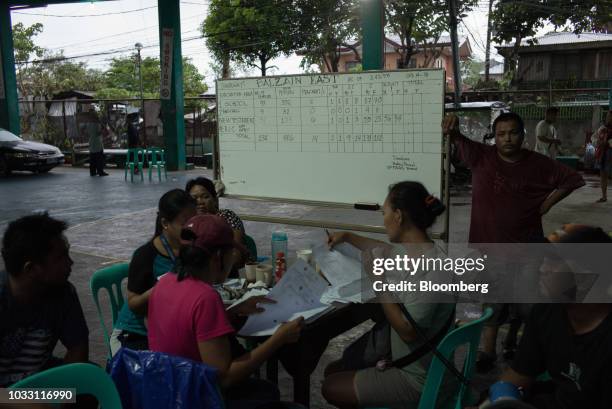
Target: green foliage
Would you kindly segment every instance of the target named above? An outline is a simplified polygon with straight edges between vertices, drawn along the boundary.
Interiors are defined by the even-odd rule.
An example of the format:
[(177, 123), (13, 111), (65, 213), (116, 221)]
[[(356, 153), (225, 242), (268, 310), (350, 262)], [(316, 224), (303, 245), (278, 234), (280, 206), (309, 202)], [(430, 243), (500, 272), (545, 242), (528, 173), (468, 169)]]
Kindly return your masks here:
[(473, 58), (468, 59), (460, 62), (461, 68), (461, 74), (463, 83), (472, 87), (473, 89), (480, 81), (480, 73), (484, 68), (485, 64), (484, 61), (480, 61)]
[(209, 7), (208, 15), (201, 27), (202, 34), (207, 38), (206, 44), (218, 62), (229, 61), (236, 61), (261, 70), (262, 76), (266, 76), (269, 61), (283, 54), (287, 55), (295, 50), (297, 33), (296, 26), (298, 15), (289, 0), (212, 0)]
[(40, 23), (36, 23), (28, 27), (26, 27), (20, 22), (12, 26), (15, 63), (19, 66), (28, 62), (33, 55), (39, 58), (43, 56), (44, 49), (34, 44), (34, 38), (43, 31), (43, 25)]
[(35, 96), (49, 98), (58, 92), (70, 90), (92, 91), (101, 86), (103, 79), (102, 72), (94, 69), (88, 69), (85, 63), (81, 62), (77, 63), (64, 60), (62, 53), (52, 54), (47, 51), (41, 56), (47, 61), (44, 63), (36, 63), (22, 66), (17, 72), (17, 77), (18, 87), (21, 95)]
[[(34, 37), (44, 30), (40, 22), (26, 28), (22, 23), (18, 23), (13, 26), (13, 38), (15, 50), (15, 58), (18, 66), (17, 73), (18, 87), (21, 95), (49, 98), (58, 92), (72, 90), (95, 91), (98, 98), (111, 98), (122, 99), (140, 96), (138, 72), (134, 56), (116, 58), (112, 60), (110, 67), (106, 72), (88, 68), (85, 62), (73, 62), (65, 59), (62, 51), (55, 54), (34, 44)], [(159, 98), (160, 66), (159, 58), (145, 57), (142, 62), (143, 84), (143, 97), (148, 98)], [(189, 58), (183, 57), (184, 96), (197, 96), (207, 90), (204, 77), (191, 62)], [(40, 63), (32, 63), (28, 62), (33, 55), (45, 61)]]
[(354, 54), (354, 60), (361, 61), (361, 56), (356, 48), (352, 44), (360, 35), (360, 15), (359, 0), (295, 0), (294, 7), (299, 16), (298, 27), (300, 33), (299, 40), (304, 58), (302, 62), (303, 68), (316, 64), (321, 68), (325, 67), (328, 72), (337, 72), (340, 58), (339, 47), (350, 48)]
[[(119, 57), (112, 60), (109, 68), (104, 74), (104, 88), (99, 90), (97, 94), (102, 95), (103, 92), (109, 98), (126, 98), (127, 96), (140, 97), (140, 86), (137, 63), (137, 55), (129, 57)], [(144, 57), (141, 64), (142, 69), (143, 95), (146, 98), (159, 98), (160, 76), (161, 71), (159, 57)], [(197, 96), (207, 90), (203, 75), (199, 73), (196, 67), (191, 63), (189, 58), (184, 57), (183, 62), (184, 92), (185, 96)]]
[[(449, 31), (449, 10), (448, 1), (442, 0), (388, 0), (386, 4), (387, 30), (397, 35), (400, 39), (401, 46), (397, 51), (401, 58), (401, 66), (408, 67), (411, 57), (418, 47), (424, 50), (426, 59), (422, 66), (428, 67), (440, 56), (440, 50), (436, 46), (438, 40), (442, 33)], [(477, 4), (477, 0), (457, 0), (459, 11), (459, 17), (462, 17)]]
[(122, 88), (107, 87), (96, 90), (95, 97), (101, 99), (109, 99), (124, 100), (139, 97), (139, 94), (135, 92), (131, 92), (127, 90)]

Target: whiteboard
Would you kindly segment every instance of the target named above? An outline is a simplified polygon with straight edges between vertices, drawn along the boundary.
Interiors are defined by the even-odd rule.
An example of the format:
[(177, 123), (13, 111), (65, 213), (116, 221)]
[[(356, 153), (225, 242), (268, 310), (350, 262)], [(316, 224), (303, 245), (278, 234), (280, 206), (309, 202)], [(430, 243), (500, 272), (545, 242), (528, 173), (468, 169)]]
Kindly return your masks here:
[(433, 195), (440, 196), (442, 173), (442, 139), (441, 124), (443, 117), (444, 69), (410, 70), (298, 75), (221, 80), (217, 82), (217, 99), (220, 164), (220, 175), (228, 194), (341, 203), (382, 203), (387, 195), (389, 185), (404, 180), (421, 181)]

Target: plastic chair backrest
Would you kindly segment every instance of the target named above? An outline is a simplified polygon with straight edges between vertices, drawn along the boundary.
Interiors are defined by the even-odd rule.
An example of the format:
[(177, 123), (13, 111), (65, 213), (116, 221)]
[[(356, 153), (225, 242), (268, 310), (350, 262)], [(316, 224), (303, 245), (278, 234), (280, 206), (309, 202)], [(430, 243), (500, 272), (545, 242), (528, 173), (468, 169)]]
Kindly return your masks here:
[(144, 158), (145, 152), (143, 149), (139, 148), (130, 148), (127, 150), (126, 161), (127, 164), (132, 163), (139, 163), (143, 162)]
[(250, 254), (250, 260), (257, 260), (257, 247), (255, 242), (254, 239), (246, 234), (245, 235), (244, 233), (243, 238), (244, 243)]
[(150, 147), (147, 152), (147, 153), (151, 155), (151, 163), (165, 165), (165, 150), (161, 148), (155, 147)]
[(125, 409), (169, 408), (180, 409), (200, 408), (205, 409), (223, 409), (225, 405), (219, 386), (216, 369), (203, 363), (184, 358), (163, 353), (145, 350), (141, 351), (136, 351), (126, 348), (121, 348), (110, 362), (108, 370), (114, 382)]
[(37, 373), (14, 384), (9, 388), (75, 388), (77, 394), (87, 394), (94, 395), (98, 401), (101, 409), (122, 409), (121, 401), (115, 385), (109, 375), (102, 369), (92, 364), (82, 363), (76, 363), (59, 366)]
[(105, 324), (99, 301), (99, 291), (103, 288), (107, 290), (111, 306), (112, 318), (112, 324), (115, 325), (119, 311), (125, 302), (125, 298), (121, 286), (124, 279), (128, 277), (129, 263), (120, 263), (99, 270), (94, 273), (90, 280), (90, 287), (104, 334), (106, 343), (110, 350), (110, 332)]
[[(489, 319), (493, 313), (492, 308), (487, 308), (481, 317), (449, 332), (443, 339), (438, 346), (438, 350), (446, 359), (450, 360), (454, 351), (459, 347), (468, 343), (462, 374), (467, 380), (471, 380), (476, 360), (478, 347), (481, 334), (485, 321)], [(441, 385), (446, 367), (434, 354), (422, 392), (418, 407), (418, 409), (426, 409), (435, 408), (439, 389)], [(456, 409), (460, 409), (464, 406), (463, 401), (469, 386), (459, 383), (459, 390), (453, 404), (448, 406)]]

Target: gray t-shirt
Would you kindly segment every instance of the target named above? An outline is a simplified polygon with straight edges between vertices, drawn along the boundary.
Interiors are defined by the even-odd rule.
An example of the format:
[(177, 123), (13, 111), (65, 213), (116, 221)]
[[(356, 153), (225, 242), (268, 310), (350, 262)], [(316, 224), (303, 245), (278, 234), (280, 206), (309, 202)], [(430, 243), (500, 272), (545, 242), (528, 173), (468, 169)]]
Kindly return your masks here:
[[(429, 297), (416, 294), (405, 294), (408, 296), (403, 298), (405, 308), (429, 340), (433, 338), (444, 326), (448, 322), (450, 315), (455, 313), (455, 303), (445, 303), (427, 302)], [(418, 360), (402, 368), (408, 382), (417, 390), (421, 390), (425, 382), (433, 354), (430, 352)], [(419, 339), (412, 342), (406, 343), (391, 327), (391, 343), (392, 359), (395, 360), (408, 355), (422, 345), (423, 341)], [(440, 277), (440, 272), (428, 271), (415, 275), (413, 279), (425, 280), (430, 279), (436, 282), (446, 281)], [(427, 258), (436, 258), (442, 252), (435, 246), (423, 255)], [(393, 245), (393, 254), (406, 255), (406, 249), (399, 245)], [(451, 386), (447, 381), (442, 386), (442, 395), (444, 396)]]
[(39, 298), (37, 303), (25, 306), (18, 303), (13, 297), (8, 286), (8, 277), (6, 272), (0, 271), (0, 387), (6, 387), (32, 374), (43, 370), (51, 357), (58, 340), (68, 349), (79, 345), (88, 344), (88, 329), (76, 291), (73, 285), (68, 282), (52, 294)]

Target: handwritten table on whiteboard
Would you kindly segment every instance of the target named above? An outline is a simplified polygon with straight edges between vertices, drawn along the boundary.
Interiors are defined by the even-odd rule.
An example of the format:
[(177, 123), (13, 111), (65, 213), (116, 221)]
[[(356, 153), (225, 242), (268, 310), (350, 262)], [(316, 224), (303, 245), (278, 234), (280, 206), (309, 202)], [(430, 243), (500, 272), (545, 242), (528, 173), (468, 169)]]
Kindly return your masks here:
[[(359, 161), (374, 159), (385, 165), (372, 169), (382, 181), (402, 180), (402, 171), (423, 171), (425, 162), (436, 161), (434, 167), (439, 173), (441, 149), (441, 123), (443, 107), (444, 70), (418, 70), (367, 73), (290, 76), (219, 81), (217, 87), (220, 151), (223, 168), (228, 161), (229, 191), (233, 189), (232, 183), (242, 178), (246, 185), (264, 179), (268, 184), (270, 175), (263, 169), (254, 169), (252, 173), (235, 162), (245, 159), (244, 153), (256, 153), (248, 158), (256, 161), (258, 157), (267, 164), (279, 160), (298, 169), (304, 164), (315, 161), (328, 172), (333, 172), (338, 160), (345, 161), (349, 157), (356, 159), (347, 166), (360, 167)], [(240, 171), (248, 173), (251, 177), (238, 175)], [(439, 178), (432, 183), (439, 187)]]

